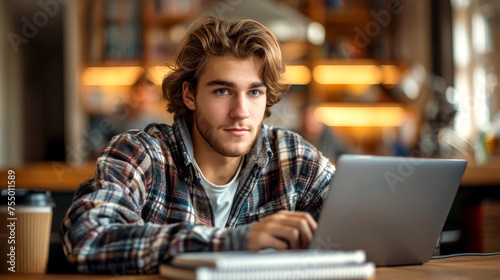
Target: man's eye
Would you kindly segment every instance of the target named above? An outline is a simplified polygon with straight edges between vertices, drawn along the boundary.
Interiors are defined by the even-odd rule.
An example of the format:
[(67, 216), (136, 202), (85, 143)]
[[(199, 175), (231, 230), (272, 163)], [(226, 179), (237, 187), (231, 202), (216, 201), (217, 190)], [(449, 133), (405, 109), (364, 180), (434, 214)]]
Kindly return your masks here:
[(229, 94), (229, 91), (226, 89), (217, 89), (215, 92), (216, 94), (221, 95), (225, 95)]
[(262, 94), (263, 93), (259, 90), (251, 90), (249, 94), (250, 94), (250, 96), (256, 97)]

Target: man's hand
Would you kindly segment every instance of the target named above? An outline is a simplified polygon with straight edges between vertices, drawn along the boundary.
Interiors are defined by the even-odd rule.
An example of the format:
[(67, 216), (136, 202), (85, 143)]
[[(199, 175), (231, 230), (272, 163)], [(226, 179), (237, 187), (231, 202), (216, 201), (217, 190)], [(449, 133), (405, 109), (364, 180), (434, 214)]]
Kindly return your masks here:
[(297, 212), (281, 211), (265, 218), (253, 226), (248, 238), (248, 249), (255, 251), (268, 248), (281, 249), (307, 249), (312, 239), (313, 234), (317, 227), (317, 223), (309, 213), (305, 212)]

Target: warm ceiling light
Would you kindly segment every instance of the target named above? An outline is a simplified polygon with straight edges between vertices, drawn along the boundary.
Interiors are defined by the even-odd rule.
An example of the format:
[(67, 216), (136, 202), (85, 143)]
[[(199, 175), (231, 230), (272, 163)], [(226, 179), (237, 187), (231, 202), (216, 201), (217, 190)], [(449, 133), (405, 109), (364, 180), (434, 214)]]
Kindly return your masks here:
[(305, 66), (301, 65), (287, 65), (286, 68), (286, 81), (291, 84), (301, 85), (305, 85), (310, 83), (311, 79), (311, 72), (309, 68)]
[(376, 65), (317, 65), (313, 71), (313, 76), (316, 82), (323, 84), (381, 84), (379, 83), (388, 84), (396, 84), (399, 76), (398, 67), (391, 65), (384, 65), (380, 66)]
[(139, 76), (144, 70), (142, 67), (136, 66), (132, 66), (128, 67), (88, 67), (83, 70), (82, 77), (82, 85), (111, 86), (119, 86), (124, 85), (129, 86), (134, 84)]
[(381, 83), (384, 84), (397, 84), (399, 81), (399, 68), (394, 65), (380, 65), (380, 70), (382, 73), (382, 78)]
[(326, 32), (324, 26), (317, 22), (312, 22), (308, 24), (307, 33), (307, 37), (309, 42), (317, 46), (320, 46), (324, 44), (326, 35), (325, 37)]
[(386, 104), (388, 105), (382, 104), (372, 106), (368, 106), (333, 104), (328, 105), (322, 105), (315, 110), (315, 114), (318, 119), (330, 126), (355, 127), (395, 127), (401, 125), (404, 119), (405, 111), (402, 107)]
[(374, 84), (379, 83), (380, 79), (380, 72), (377, 66), (373, 65), (319, 65), (314, 68), (313, 73), (314, 78), (318, 83), (323, 84)]

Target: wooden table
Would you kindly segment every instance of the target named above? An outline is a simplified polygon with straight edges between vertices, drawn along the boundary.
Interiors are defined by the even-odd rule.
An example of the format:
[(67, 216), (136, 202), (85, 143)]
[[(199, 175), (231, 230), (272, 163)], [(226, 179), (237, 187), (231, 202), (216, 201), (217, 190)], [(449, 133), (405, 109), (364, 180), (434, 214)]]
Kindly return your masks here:
[(474, 280), (478, 279), (485, 280), (500, 279), (500, 255), (494, 256), (474, 256), (458, 257), (436, 260), (432, 260), (422, 265), (412, 266), (387, 267), (377, 268), (375, 279), (382, 280), (405, 279), (405, 280), (420, 279), (461, 280)]
[(83, 164), (73, 165), (63, 162), (52, 161), (54, 162), (43, 162), (31, 163), (20, 166), (4, 167), (0, 169), (0, 189), (4, 189), (7, 188), (8, 176), (8, 171), (12, 169), (15, 173), (15, 184), (17, 188), (40, 190), (49, 190), (54, 192), (61, 191), (74, 192), (82, 182), (89, 178), (93, 178), (96, 164), (95, 161), (82, 163)]
[(460, 185), (469, 187), (492, 186), (500, 186), (500, 158), (493, 158), (488, 162), (484, 164), (480, 165), (473, 163), (469, 162), (461, 182)]
[[(500, 255), (494, 256), (486, 256), (458, 257), (436, 260), (432, 260), (422, 265), (390, 267), (385, 267), (377, 268), (375, 276), (370, 279), (375, 280), (399, 280), (403, 279), (407, 280), (418, 279), (455, 280), (500, 280)], [(6, 280), (26, 280), (30, 279), (53, 280), (64, 280), (68, 279), (75, 280), (109, 280), (113, 279), (124, 280), (157, 280), (166, 279), (156, 275), (100, 275), (72, 274), (20, 275), (8, 274), (6, 275), (0, 275), (0, 278)]]

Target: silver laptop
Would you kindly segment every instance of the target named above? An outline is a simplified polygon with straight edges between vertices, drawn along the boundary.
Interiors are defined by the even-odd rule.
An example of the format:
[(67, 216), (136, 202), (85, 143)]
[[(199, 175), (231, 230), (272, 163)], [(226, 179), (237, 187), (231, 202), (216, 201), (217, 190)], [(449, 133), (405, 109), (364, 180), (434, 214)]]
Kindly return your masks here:
[(378, 266), (420, 264), (430, 259), (454, 199), (467, 164), (466, 160), (412, 158), (351, 155), (341, 155), (338, 160), (327, 199), (323, 207), (318, 223), (318, 227), (310, 247), (312, 249), (364, 250), (368, 261), (374, 262)]

